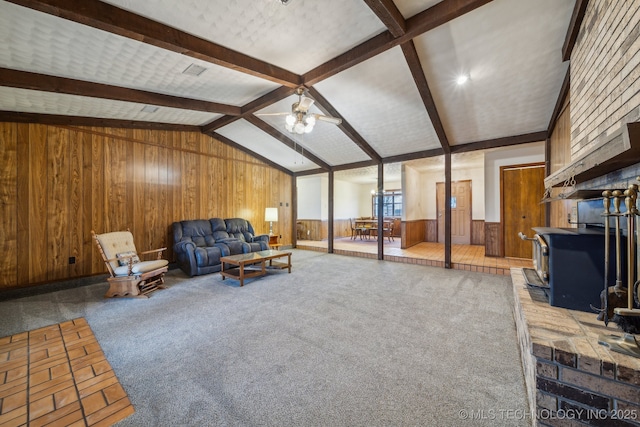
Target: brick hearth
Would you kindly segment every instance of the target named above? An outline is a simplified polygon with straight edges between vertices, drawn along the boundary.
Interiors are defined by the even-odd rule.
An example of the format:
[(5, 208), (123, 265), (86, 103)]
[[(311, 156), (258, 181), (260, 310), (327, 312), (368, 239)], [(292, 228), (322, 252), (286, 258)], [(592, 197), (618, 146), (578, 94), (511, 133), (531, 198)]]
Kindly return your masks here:
[(553, 307), (548, 304), (541, 290), (527, 288), (521, 268), (512, 268), (511, 273), (514, 292), (514, 312), (531, 412), (535, 420), (534, 425), (549, 426), (582, 425), (603, 425), (640, 426), (640, 359), (614, 352), (598, 343), (598, 336), (611, 334), (623, 335), (616, 325), (610, 322), (608, 327), (596, 319), (596, 314)]

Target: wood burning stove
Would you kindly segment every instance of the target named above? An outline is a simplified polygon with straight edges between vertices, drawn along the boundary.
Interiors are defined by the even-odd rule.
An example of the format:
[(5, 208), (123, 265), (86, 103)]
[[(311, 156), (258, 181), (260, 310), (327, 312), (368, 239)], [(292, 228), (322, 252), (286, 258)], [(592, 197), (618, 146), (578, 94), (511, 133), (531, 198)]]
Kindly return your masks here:
[[(605, 248), (604, 229), (600, 227), (564, 228), (536, 227), (532, 229), (536, 234), (532, 240), (535, 270), (542, 282), (548, 285), (547, 293), (550, 305), (559, 307), (588, 312), (594, 312), (593, 307), (600, 307), (600, 295), (604, 286), (604, 260)], [(616, 248), (612, 248), (609, 254), (610, 260), (609, 265), (615, 266)], [(616, 278), (615, 269), (611, 268), (608, 274), (608, 279), (614, 284)], [(621, 253), (624, 258), (624, 244), (623, 244)]]

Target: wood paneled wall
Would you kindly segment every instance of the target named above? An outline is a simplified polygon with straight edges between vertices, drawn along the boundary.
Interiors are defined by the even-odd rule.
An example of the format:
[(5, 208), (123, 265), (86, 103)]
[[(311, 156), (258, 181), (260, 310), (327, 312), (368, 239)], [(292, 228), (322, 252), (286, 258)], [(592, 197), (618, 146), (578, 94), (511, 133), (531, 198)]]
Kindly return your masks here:
[[(549, 161), (551, 174), (571, 163), (571, 139), (570, 104), (567, 99), (562, 109), (550, 138), (550, 156)], [(550, 227), (571, 227), (567, 219), (573, 207), (576, 206), (576, 201), (570, 200), (557, 200), (550, 203)], [(562, 191), (567, 191), (562, 187), (552, 188), (551, 198), (557, 198)]]
[(412, 220), (410, 221), (403, 221), (401, 229), (401, 245), (402, 249), (408, 248), (417, 244), (425, 241), (427, 237), (427, 220)]
[[(328, 221), (316, 219), (300, 219), (296, 222), (301, 225), (301, 229), (303, 237), (302, 240), (307, 240), (318, 241), (328, 239)], [(334, 219), (334, 238), (345, 237), (350, 237), (351, 235), (349, 219)]]
[(485, 222), (485, 256), (504, 257), (504, 252), (502, 235), (502, 224), (493, 222)]
[(484, 220), (472, 220), (471, 231), (471, 245), (485, 245), (485, 229)]
[(426, 234), (425, 241), (428, 242), (438, 242), (438, 220), (436, 219), (427, 219), (426, 221), (425, 219), (426, 227)]
[(151, 130), (73, 127), (32, 124), (0, 123), (0, 248), (0, 290), (107, 272), (91, 238), (91, 230), (102, 232), (131, 229), (138, 251), (167, 246), (166, 258), (173, 260), (171, 225), (174, 221), (215, 217), (241, 217), (250, 221), (258, 233), (268, 233), (268, 224), (264, 220), (264, 207), (279, 206), (277, 229), (285, 245), (292, 243), (292, 177), (202, 133)]

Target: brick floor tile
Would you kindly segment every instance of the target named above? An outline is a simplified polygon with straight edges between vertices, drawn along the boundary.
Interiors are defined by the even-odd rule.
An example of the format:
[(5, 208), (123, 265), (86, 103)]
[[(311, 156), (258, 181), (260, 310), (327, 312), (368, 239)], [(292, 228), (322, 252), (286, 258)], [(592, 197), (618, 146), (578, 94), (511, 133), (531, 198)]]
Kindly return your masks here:
[(124, 409), (132, 405), (131, 404), (128, 398), (116, 402), (113, 404), (105, 407), (91, 414), (86, 416), (87, 425), (91, 426)]
[(25, 365), (17, 367), (13, 369), (7, 371), (6, 374), (5, 381), (2, 382), (10, 382), (20, 378), (26, 378), (28, 373), (28, 368), (26, 364)]
[(84, 411), (87, 416), (94, 413), (107, 406), (108, 404), (101, 390), (83, 398), (82, 397), (81, 401)]
[(51, 378), (54, 379), (62, 376), (68, 374), (70, 374), (71, 370), (68, 362), (50, 368)]
[(81, 407), (80, 403), (78, 402), (66, 406), (52, 411), (30, 421), (29, 427), (35, 427), (48, 426), (70, 415), (75, 414), (75, 417), (72, 416), (72, 418), (80, 419), (84, 417)]
[(74, 378), (70, 375), (65, 376), (50, 380), (44, 383), (39, 384), (35, 386), (31, 386), (29, 390), (30, 394), (30, 401), (39, 399), (44, 396), (48, 394), (53, 394), (70, 386), (74, 385)]
[(74, 402), (77, 402), (79, 399), (77, 391), (74, 385), (73, 387), (69, 387), (57, 392), (53, 394), (56, 408), (60, 408)]
[(27, 391), (26, 389), (14, 394), (9, 396), (4, 397), (1, 402), (2, 403), (0, 411), (0, 415), (5, 413), (10, 412), (27, 404)]
[(134, 409), (125, 391), (120, 384), (86, 320), (81, 318), (6, 337), (0, 337), (0, 426), (5, 427), (30, 425), (28, 427), (45, 426), (51, 427), (66, 426), (77, 427), (91, 425), (108, 427), (132, 414)]
[(27, 406), (25, 405), (14, 410), (0, 415), (0, 423), (3, 427), (11, 425), (27, 425)]
[(112, 370), (111, 372), (104, 374), (82, 383), (77, 384), (78, 390), (81, 397), (87, 396), (93, 393), (98, 390), (100, 390), (118, 382)]
[(27, 388), (27, 381), (26, 377), (22, 377), (7, 383), (0, 385), (0, 398), (10, 395), (14, 394), (22, 390)]
[(31, 402), (29, 406), (29, 416), (30, 420), (34, 420), (38, 418), (55, 410), (54, 400), (52, 395), (48, 395), (37, 400)]
[(133, 406), (129, 405), (120, 410), (116, 412), (111, 414), (105, 418), (90, 425), (93, 427), (108, 427), (120, 421), (129, 416), (135, 412)]
[(105, 397), (106, 401), (110, 404), (127, 397), (126, 393), (120, 384), (121, 383), (116, 383), (104, 388), (102, 391)]

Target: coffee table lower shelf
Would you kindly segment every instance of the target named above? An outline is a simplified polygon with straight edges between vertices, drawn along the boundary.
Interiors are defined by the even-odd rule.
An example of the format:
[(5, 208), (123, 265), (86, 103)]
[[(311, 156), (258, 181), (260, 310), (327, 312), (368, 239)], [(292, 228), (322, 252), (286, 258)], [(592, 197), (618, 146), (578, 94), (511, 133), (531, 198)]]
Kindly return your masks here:
[[(221, 269), (220, 273), (223, 279), (228, 278), (239, 280), (241, 286), (245, 285), (243, 280), (266, 275), (268, 269), (287, 269), (291, 274), (291, 253), (277, 250), (265, 250), (252, 253), (227, 256), (221, 258)], [(277, 259), (287, 257), (287, 262), (278, 262), (272, 260)], [(225, 270), (226, 264), (235, 266)]]

